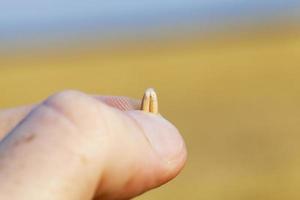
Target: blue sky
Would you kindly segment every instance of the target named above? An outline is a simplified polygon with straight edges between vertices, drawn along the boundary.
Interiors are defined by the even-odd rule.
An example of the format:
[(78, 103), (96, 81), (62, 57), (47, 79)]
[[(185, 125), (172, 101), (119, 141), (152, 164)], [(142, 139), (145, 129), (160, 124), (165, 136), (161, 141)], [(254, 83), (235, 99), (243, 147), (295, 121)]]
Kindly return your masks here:
[(300, 1), (296, 0), (124, 0), (120, 1), (112, 0), (83, 0), (79, 1), (73, 0), (5, 0), (7, 1), (0, 0), (0, 40), (8, 41), (11, 40), (25, 40), (35, 37), (47, 38), (56, 37), (65, 37), (69, 34), (73, 34), (85, 32), (97, 32), (99, 37), (118, 32), (122, 35), (122, 32), (146, 32), (150, 29), (158, 29), (164, 26), (178, 26), (186, 24), (194, 24), (200, 27), (208, 28), (212, 25), (228, 23), (234, 23), (243, 20), (252, 21), (279, 16), (299, 15)]

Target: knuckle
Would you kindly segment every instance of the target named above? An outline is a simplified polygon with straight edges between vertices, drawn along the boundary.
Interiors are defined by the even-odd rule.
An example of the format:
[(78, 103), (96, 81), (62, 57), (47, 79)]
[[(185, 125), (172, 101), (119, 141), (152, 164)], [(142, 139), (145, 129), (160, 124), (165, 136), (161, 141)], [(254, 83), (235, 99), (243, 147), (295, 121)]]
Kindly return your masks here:
[(75, 118), (73, 117), (76, 116), (76, 113), (83, 112), (85, 109), (89, 104), (89, 96), (79, 91), (73, 90), (67, 90), (65, 91), (59, 92), (55, 94), (54, 94), (47, 99), (45, 100), (43, 104), (47, 106), (55, 109), (63, 114), (67, 117)]
[(78, 104), (79, 100), (81, 102), (83, 102), (83, 99), (87, 98), (87, 95), (81, 92), (74, 90), (67, 90), (65, 91), (59, 92), (52, 95), (46, 99), (45, 104), (61, 108), (61, 109), (65, 109), (72, 108), (74, 104)]
[(44, 105), (51, 108), (55, 110), (65, 117), (67, 118), (75, 124), (82, 126), (87, 127), (91, 125), (95, 125), (95, 121), (101, 119), (102, 117), (101, 111), (108, 110), (103, 108), (105, 106), (101, 102), (86, 94), (79, 91), (73, 90), (69, 90), (65, 91), (59, 92), (51, 96), (45, 101), (44, 100)]
[(86, 95), (85, 94), (79, 91), (73, 90), (66, 90), (54, 94), (49, 97), (48, 98), (45, 102), (49, 104), (53, 104), (66, 105), (71, 101), (73, 101), (84, 95)]

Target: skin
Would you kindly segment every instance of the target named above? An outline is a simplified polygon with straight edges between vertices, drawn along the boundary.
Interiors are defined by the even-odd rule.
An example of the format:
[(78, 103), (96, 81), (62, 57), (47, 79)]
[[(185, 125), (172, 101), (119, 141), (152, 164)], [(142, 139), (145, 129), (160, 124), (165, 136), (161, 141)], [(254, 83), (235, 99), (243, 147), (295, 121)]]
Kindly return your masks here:
[(88, 95), (78, 91), (64, 91), (51, 96), (41, 103), (36, 105), (8, 109), (0, 111), (0, 199), (21, 200), (92, 200), (129, 199), (167, 182), (176, 176), (184, 165), (187, 156), (185, 145), (177, 129), (160, 115), (139, 111), (140, 102), (124, 97), (102, 97)]

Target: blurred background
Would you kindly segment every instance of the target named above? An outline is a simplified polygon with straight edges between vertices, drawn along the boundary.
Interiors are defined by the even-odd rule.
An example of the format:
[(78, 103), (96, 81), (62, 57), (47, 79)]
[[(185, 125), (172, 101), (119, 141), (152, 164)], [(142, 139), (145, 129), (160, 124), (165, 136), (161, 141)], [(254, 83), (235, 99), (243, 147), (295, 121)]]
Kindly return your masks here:
[(52, 93), (66, 89), (78, 89), (89, 93), (123, 95), (140, 99), (146, 87), (155, 87), (158, 93), (161, 113), (178, 127), (186, 141), (189, 153), (188, 163), (182, 173), (173, 181), (136, 199), (141, 200), (187, 199), (232, 200), (265, 200), (300, 199), (300, 26), (300, 1), (286, 0), (251, 0), (194, 0), (130, 0), (116, 1), (88, 0), (82, 1), (60, 0), (23, 0), (0, 1), (0, 107), (6, 108), (40, 101)]

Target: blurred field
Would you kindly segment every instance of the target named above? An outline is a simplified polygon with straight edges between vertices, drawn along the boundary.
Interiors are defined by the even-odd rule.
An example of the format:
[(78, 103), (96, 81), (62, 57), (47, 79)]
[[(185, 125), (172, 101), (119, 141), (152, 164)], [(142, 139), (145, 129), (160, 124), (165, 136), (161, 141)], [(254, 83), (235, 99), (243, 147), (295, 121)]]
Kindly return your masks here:
[(0, 55), (0, 88), (1, 92), (0, 107), (8, 107), (40, 101), (56, 91), (72, 88), (92, 93), (119, 95), (125, 95), (140, 98), (145, 88), (154, 86), (159, 94), (161, 112), (179, 128), (186, 141), (189, 152), (188, 164), (181, 175), (174, 181), (137, 199), (141, 200), (176, 199), (243, 200), (279, 200), (286, 199), (293, 200), (300, 199), (300, 49), (300, 33), (283, 31), (273, 37), (266, 35), (247, 35), (237, 38), (201, 40), (197, 38), (177, 41), (152, 40), (132, 45), (120, 44), (109, 48), (96, 45), (75, 50), (61, 49), (48, 52), (30, 52), (23, 55), (14, 56)]

